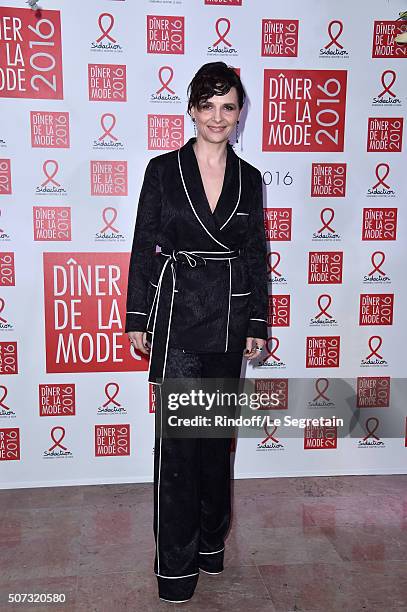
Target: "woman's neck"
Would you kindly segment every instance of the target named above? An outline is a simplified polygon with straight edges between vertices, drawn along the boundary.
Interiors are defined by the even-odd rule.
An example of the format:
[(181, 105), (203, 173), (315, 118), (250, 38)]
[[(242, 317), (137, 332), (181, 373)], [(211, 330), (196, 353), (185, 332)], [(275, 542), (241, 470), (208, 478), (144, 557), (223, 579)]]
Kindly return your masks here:
[(219, 143), (210, 143), (202, 139), (196, 138), (195, 142), (192, 145), (197, 158), (203, 163), (208, 166), (217, 166), (225, 162), (227, 155), (227, 143), (226, 141)]

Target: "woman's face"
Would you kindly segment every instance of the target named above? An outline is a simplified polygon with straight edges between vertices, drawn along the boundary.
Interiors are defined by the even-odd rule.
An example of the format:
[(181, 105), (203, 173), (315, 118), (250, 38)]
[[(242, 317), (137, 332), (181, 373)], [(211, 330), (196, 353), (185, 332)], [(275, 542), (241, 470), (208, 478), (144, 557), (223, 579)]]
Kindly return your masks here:
[(215, 143), (219, 143), (227, 140), (235, 128), (236, 123), (240, 115), (237, 92), (236, 88), (232, 87), (228, 93), (222, 96), (215, 95), (210, 98), (198, 108), (194, 107), (191, 108), (191, 115), (196, 121), (197, 136), (209, 142)]

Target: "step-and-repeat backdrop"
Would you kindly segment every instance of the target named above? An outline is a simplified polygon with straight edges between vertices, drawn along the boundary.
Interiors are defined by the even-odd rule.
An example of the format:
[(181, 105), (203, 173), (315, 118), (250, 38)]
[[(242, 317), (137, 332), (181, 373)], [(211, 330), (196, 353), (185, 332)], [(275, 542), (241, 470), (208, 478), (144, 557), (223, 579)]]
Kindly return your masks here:
[(405, 26), (396, 17), (406, 6), (402, 0), (330, 3), (317, 0), (272, 3), (265, 0), (85, 0), (43, 0), (39, 14), (21, 0), (3, 0), (0, 7), (0, 242), (0, 475), (3, 488), (69, 484), (152, 481), (155, 395), (147, 380), (147, 360), (132, 350), (123, 332), (128, 264), (139, 195), (146, 164), (151, 157), (180, 147), (194, 133), (186, 108), (186, 87), (198, 68), (205, 62), (222, 60), (238, 70), (249, 95), (235, 152), (259, 168), (264, 176), (264, 221), (270, 248), (270, 335), (260, 360), (243, 367), (242, 373), (262, 392), (279, 391), (284, 402), (279, 413), (339, 414), (346, 402), (349, 420), (342, 429), (328, 422), (303, 428), (266, 422), (256, 436), (239, 438), (235, 447), (235, 477), (328, 474), (404, 473), (407, 465), (405, 392), (406, 302), (406, 168), (407, 47), (394, 42)]

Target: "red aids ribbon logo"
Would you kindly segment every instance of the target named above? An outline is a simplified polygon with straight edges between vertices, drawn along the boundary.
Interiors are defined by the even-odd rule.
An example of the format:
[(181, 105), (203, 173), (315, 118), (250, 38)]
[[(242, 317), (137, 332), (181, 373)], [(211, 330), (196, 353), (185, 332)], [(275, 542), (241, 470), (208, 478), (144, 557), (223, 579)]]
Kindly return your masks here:
[[(378, 95), (379, 99), (387, 93), (392, 97), (396, 97), (396, 93), (395, 95), (391, 90), (392, 85), (395, 83), (396, 79), (396, 72), (393, 70), (387, 70), (382, 73), (381, 78), (381, 82), (384, 88), (383, 91)], [(390, 75), (391, 77), (391, 82), (387, 84), (386, 83), (386, 75)]]
[[(339, 38), (342, 33), (343, 29), (343, 25), (342, 21), (336, 20), (332, 20), (328, 25), (328, 34), (331, 40), (324, 48), (329, 49), (332, 45), (336, 45), (339, 49), (343, 49), (343, 47), (338, 41)], [(333, 33), (333, 26), (338, 24), (339, 30), (335, 36)]]
[[(328, 294), (321, 294), (318, 298), (318, 306), (320, 310), (319, 311), (315, 318), (317, 319), (323, 315), (331, 319), (334, 317), (328, 313), (328, 309), (332, 302), (332, 297)], [(322, 302), (323, 298), (326, 298), (327, 302), (324, 308), (322, 305)]]
[[(121, 404), (115, 400), (119, 392), (119, 386), (118, 384), (114, 382), (110, 382), (105, 385), (105, 394), (108, 399), (102, 406), (102, 407), (106, 407), (107, 406), (111, 403), (117, 406), (117, 407), (121, 407)], [(113, 388), (113, 393), (112, 395), (108, 389)]]
[(264, 440), (261, 441), (261, 444), (265, 444), (267, 440), (271, 439), (273, 442), (277, 443), (279, 442), (278, 438), (276, 438), (273, 436), (277, 429), (277, 428), (276, 424), (273, 428), (272, 432), (270, 434), (267, 428), (267, 427), (266, 423), (263, 428), (267, 436)]
[[(114, 18), (112, 14), (108, 13), (103, 13), (99, 15), (98, 22), (99, 28), (102, 33), (100, 37), (96, 39), (97, 43), (101, 42), (104, 38), (106, 38), (113, 43), (117, 42), (110, 34), (111, 31), (114, 25)], [(107, 18), (109, 23), (107, 29), (103, 26), (103, 18)]]
[[(378, 352), (382, 344), (382, 339), (380, 336), (374, 335), (376, 336), (371, 336), (368, 341), (369, 348), (371, 352), (366, 358), (367, 360), (376, 355), (379, 359), (383, 360), (383, 358)], [(375, 348), (373, 347), (373, 343), (376, 339), (377, 340), (377, 344)]]
[[(385, 253), (381, 251), (375, 251), (371, 256), (371, 261), (374, 267), (373, 268), (369, 273), (368, 276), (370, 276), (377, 272), (383, 276), (385, 276), (385, 272), (383, 272), (380, 268), (380, 266), (384, 263), (385, 259)], [(375, 260), (377, 256), (381, 256), (379, 257), (381, 258), (378, 264)]]
[[(116, 124), (116, 118), (114, 114), (110, 113), (106, 113), (101, 116), (101, 121), (100, 119), (101, 126), (104, 131), (104, 133), (100, 136), (98, 140), (100, 141), (104, 140), (105, 137), (109, 136), (112, 140), (117, 141), (117, 137), (113, 135), (112, 131)], [(111, 120), (110, 126), (107, 125), (107, 119)]]
[[(267, 340), (265, 346), (266, 350), (268, 354), (264, 359), (263, 357), (263, 363), (265, 363), (270, 357), (274, 359), (276, 361), (281, 361), (281, 359), (276, 355), (276, 351), (278, 350), (280, 343), (279, 339), (276, 337), (271, 336)], [(273, 347), (274, 342), (275, 346)]]
[[(281, 258), (281, 256), (279, 252), (275, 252), (271, 251), (267, 256), (267, 262), (268, 270), (270, 277), (273, 272), (276, 276), (281, 277), (282, 275), (277, 270), (277, 268), (280, 262)], [(277, 256), (276, 257), (277, 260), (275, 264), (272, 263), (273, 256)]]
[[(371, 188), (375, 189), (381, 185), (387, 189), (390, 189), (390, 185), (389, 185), (384, 182), (390, 172), (390, 168), (389, 164), (385, 163), (379, 163), (376, 167), (375, 171), (376, 177), (379, 181)], [(384, 168), (385, 170), (385, 174), (384, 172), (382, 176), (380, 176), (380, 168)]]
[[(320, 214), (320, 218), (323, 224), (323, 225), (318, 231), (318, 233), (322, 233), (323, 230), (326, 229), (332, 233), (336, 233), (334, 229), (330, 227), (329, 223), (333, 220), (335, 214), (333, 209), (331, 208), (324, 208), (321, 212)], [(327, 213), (330, 214), (328, 221), (324, 220)]]
[[(66, 449), (68, 448), (61, 444), (61, 443), (65, 436), (65, 428), (61, 426), (57, 426), (53, 427), (50, 434), (52, 439), (55, 444), (47, 450), (51, 451), (58, 446), (59, 447), (63, 450), (68, 450)], [(61, 433), (61, 434), (58, 440), (56, 439), (55, 434), (55, 433), (58, 429)]]
[[(365, 428), (368, 433), (363, 439), (363, 441), (366, 441), (369, 437), (373, 437), (377, 440), (381, 440), (380, 439), (376, 434), (375, 436), (375, 432), (378, 428), (379, 424), (379, 419), (376, 417), (370, 417), (366, 420), (365, 424)], [(375, 425), (371, 429), (370, 425), (372, 421)]]
[(4, 401), (7, 396), (8, 392), (7, 388), (3, 385), (0, 385), (0, 389), (3, 393), (2, 397), (0, 399), (0, 407), (6, 410), (10, 410), (10, 408), (2, 402)]
[[(159, 80), (162, 85), (162, 87), (156, 91), (156, 95), (157, 94), (161, 93), (165, 88), (170, 94), (175, 94), (175, 91), (168, 87), (168, 84), (172, 81), (174, 73), (173, 68), (170, 66), (162, 66), (159, 70), (158, 76)], [(162, 73), (166, 70), (168, 70), (170, 74), (168, 78), (165, 82), (162, 77)]]
[[(231, 27), (230, 20), (226, 18), (220, 18), (216, 21), (215, 26), (216, 32), (219, 37), (217, 41), (212, 44), (215, 48), (220, 42), (224, 42), (229, 48), (233, 45), (228, 41), (226, 40), (226, 36), (229, 32)], [(221, 22), (225, 22), (226, 26), (225, 30), (222, 35), (219, 29), (219, 26)]]
[[(119, 230), (113, 226), (113, 224), (116, 219), (118, 214), (116, 209), (112, 207), (107, 207), (103, 209), (102, 214), (102, 218), (105, 224), (106, 224), (104, 228), (99, 231), (103, 233), (110, 229), (113, 231), (111, 232), (119, 233)], [(108, 221), (107, 214), (109, 211), (112, 213), (110, 221), (109, 219)]]
[(138, 353), (133, 343), (129, 343), (129, 347), (130, 354), (132, 358), (138, 361), (142, 361), (143, 358), (139, 352)]
[[(46, 185), (51, 182), (54, 186), (60, 187), (60, 183), (54, 180), (54, 178), (58, 172), (59, 168), (58, 162), (55, 160), (46, 160), (44, 163), (42, 168), (44, 173), (47, 178), (46, 179), (41, 185), (42, 187)], [(52, 173), (49, 172), (48, 167), (49, 165), (53, 166), (53, 169)]]
[[(0, 298), (0, 315), (3, 311), (5, 306), (5, 300), (2, 298)], [(0, 323), (1, 322), (5, 324), (7, 324), (7, 320), (0, 316)]]
[[(329, 401), (329, 397), (325, 395), (325, 391), (327, 390), (329, 386), (329, 382), (327, 378), (318, 378), (315, 383), (315, 389), (316, 387), (317, 394), (313, 399), (314, 402), (318, 400), (320, 397), (328, 401)], [(320, 388), (322, 382), (325, 385), (323, 389)]]

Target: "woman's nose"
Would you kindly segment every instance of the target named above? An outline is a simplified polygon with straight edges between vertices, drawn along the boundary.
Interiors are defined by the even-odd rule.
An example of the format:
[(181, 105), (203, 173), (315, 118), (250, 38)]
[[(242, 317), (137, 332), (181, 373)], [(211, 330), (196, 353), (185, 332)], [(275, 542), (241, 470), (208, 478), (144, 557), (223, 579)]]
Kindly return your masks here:
[(222, 109), (218, 108), (215, 108), (214, 113), (214, 117), (215, 121), (220, 122), (222, 119)]

